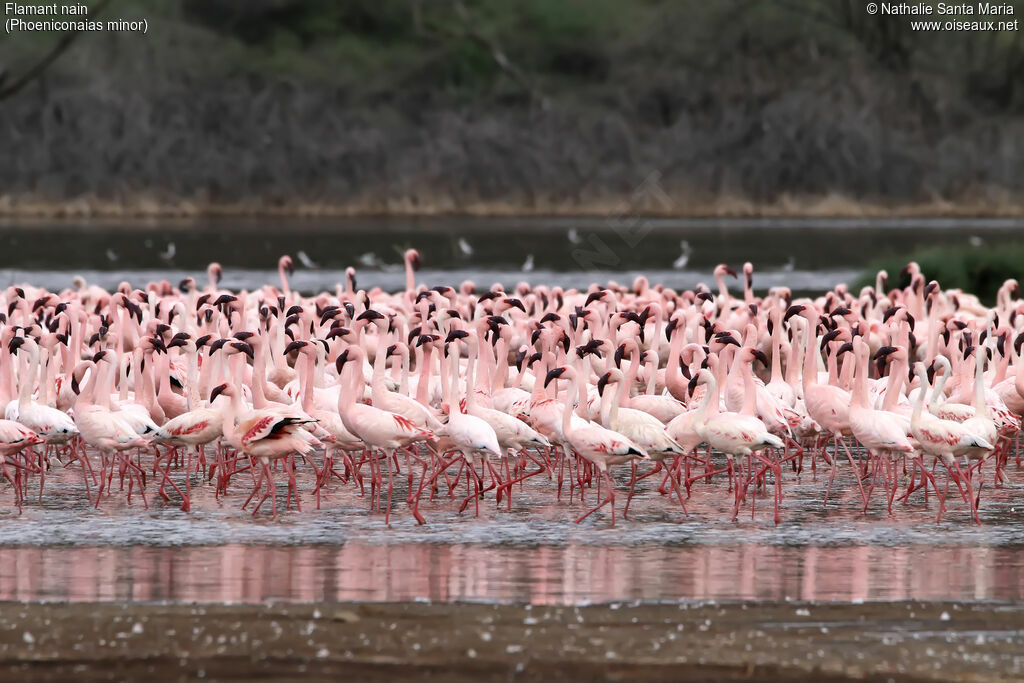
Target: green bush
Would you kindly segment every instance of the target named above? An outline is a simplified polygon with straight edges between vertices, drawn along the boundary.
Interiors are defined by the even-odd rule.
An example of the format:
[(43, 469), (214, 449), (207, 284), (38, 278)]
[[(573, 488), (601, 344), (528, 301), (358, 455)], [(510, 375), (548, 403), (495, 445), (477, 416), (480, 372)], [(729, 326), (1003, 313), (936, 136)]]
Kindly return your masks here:
[(909, 284), (909, 277), (899, 273), (909, 261), (917, 261), (927, 281), (937, 280), (943, 288), (959, 288), (978, 296), (985, 302), (993, 303), (997, 291), (1007, 278), (1024, 279), (1024, 243), (1010, 243), (997, 246), (963, 247), (935, 247), (919, 250), (905, 257), (885, 257), (872, 262), (856, 283), (857, 288), (874, 284), (877, 272), (882, 268), (889, 273), (889, 287), (899, 286), (904, 287)]

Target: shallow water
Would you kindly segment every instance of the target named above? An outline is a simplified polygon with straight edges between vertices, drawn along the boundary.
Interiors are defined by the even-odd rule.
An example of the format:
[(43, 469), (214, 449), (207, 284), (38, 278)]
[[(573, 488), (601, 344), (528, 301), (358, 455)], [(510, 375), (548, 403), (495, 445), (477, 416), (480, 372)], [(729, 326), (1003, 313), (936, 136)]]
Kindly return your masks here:
[(776, 527), (764, 490), (752, 511), (749, 500), (735, 522), (730, 521), (731, 498), (724, 475), (694, 485), (685, 516), (676, 500), (657, 494), (655, 476), (642, 482), (627, 521), (621, 517), (628, 487), (628, 468), (618, 472), (617, 523), (612, 528), (607, 508), (578, 526), (571, 520), (596, 503), (595, 491), (587, 491), (587, 504), (556, 500), (556, 483), (537, 476), (516, 492), (511, 510), (496, 509), (492, 491), (480, 503), (480, 517), (456, 511), (466, 491), (461, 484), (454, 500), (443, 494), (421, 507), (429, 523), (418, 527), (407, 510), (405, 478), (397, 476), (390, 529), (353, 484), (333, 483), (316, 511), (309, 467), (298, 473), (304, 511), (284, 510), (285, 486), (278, 485), (279, 518), (271, 519), (267, 508), (255, 517), (240, 508), (253, 482), (248, 474), (235, 475), (229, 496), (217, 500), (211, 488), (193, 479), (193, 512), (182, 513), (174, 493), (169, 503), (158, 500), (155, 479), (148, 481), (148, 510), (136, 494), (131, 504), (117, 491), (96, 510), (85, 502), (82, 475), (77, 467), (57, 468), (48, 475), (41, 504), (34, 481), (21, 515), (12, 505), (9, 486), (0, 491), (0, 600), (227, 602), (394, 601), (418, 600), (553, 604), (626, 600), (795, 600), (818, 601), (933, 600), (1016, 600), (1024, 597), (1024, 508), (1018, 508), (1024, 473), (1011, 464), (1009, 487), (982, 486), (982, 526), (970, 524), (966, 503), (951, 489), (941, 524), (934, 493), (926, 504), (920, 491), (888, 514), (881, 489), (874, 491), (866, 514), (854, 479), (841, 468), (826, 510), (822, 503), (828, 472), (784, 473), (783, 521)]
[[(30, 283), (56, 290), (70, 285), (75, 274), (108, 288), (126, 280), (136, 287), (164, 278), (174, 282), (191, 275), (205, 283), (205, 265), (216, 260), (225, 267), (224, 287), (251, 288), (277, 281), (276, 265), (279, 255), (290, 253), (296, 260), (295, 286), (304, 291), (332, 289), (349, 265), (358, 268), (360, 286), (393, 289), (404, 285), (401, 254), (410, 246), (420, 250), (424, 265), (418, 280), (428, 285), (457, 284), (469, 279), (484, 287), (499, 281), (508, 288), (520, 281), (576, 287), (612, 280), (630, 284), (638, 274), (671, 287), (692, 287), (699, 282), (714, 284), (710, 271), (721, 261), (737, 267), (748, 259), (756, 265), (756, 289), (785, 284), (799, 293), (827, 289), (840, 282), (852, 282), (872, 258), (889, 254), (903, 255), (920, 246), (938, 244), (968, 247), (1019, 236), (1024, 220), (1007, 219), (649, 219), (627, 216), (602, 218), (457, 218), (301, 219), (291, 218), (106, 221), (77, 220), (60, 222), (0, 220), (0, 285)], [(316, 268), (302, 262), (302, 251)]]

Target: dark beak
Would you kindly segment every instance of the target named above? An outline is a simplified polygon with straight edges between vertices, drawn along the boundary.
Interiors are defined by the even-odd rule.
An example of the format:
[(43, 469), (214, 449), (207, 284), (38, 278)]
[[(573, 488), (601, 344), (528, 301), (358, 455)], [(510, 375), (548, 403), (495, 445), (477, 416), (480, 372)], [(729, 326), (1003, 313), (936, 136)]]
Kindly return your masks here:
[(563, 375), (565, 371), (565, 367), (559, 367), (553, 369), (547, 373), (544, 384), (545, 388), (549, 385), (552, 380), (556, 380)]
[(235, 349), (243, 353), (248, 356), (250, 360), (254, 360), (254, 351), (251, 345), (245, 342), (233, 342), (232, 345)]
[(342, 369), (349, 359), (349, 353), (347, 348), (340, 353), (335, 362), (337, 372), (340, 374), (342, 371)]
[(282, 354), (286, 356), (294, 351), (298, 351), (306, 346), (307, 342), (302, 340), (297, 341), (293, 341), (287, 345)]
[(893, 346), (883, 346), (874, 354), (873, 360), (877, 360), (886, 358), (889, 355), (897, 351), (897, 348)]
[(367, 320), (371, 321), (384, 318), (384, 316), (378, 312), (372, 309), (368, 309), (355, 318), (358, 320)]
[(447, 336), (444, 343), (448, 344), (460, 339), (468, 338), (468, 333), (463, 330), (452, 330)]
[(228, 384), (221, 384), (216, 387), (211, 391), (210, 400), (211, 403), (220, 395), (227, 389)]

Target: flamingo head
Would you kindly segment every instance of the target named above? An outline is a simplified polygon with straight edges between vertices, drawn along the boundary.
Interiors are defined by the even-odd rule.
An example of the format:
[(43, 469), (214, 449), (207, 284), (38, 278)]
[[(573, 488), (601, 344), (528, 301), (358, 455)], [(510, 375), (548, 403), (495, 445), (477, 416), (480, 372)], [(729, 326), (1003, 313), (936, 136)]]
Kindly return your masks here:
[(605, 344), (604, 340), (598, 339), (593, 339), (585, 344), (576, 347), (576, 353), (581, 359), (587, 355), (594, 355), (600, 358), (602, 357), (600, 349)]
[(8, 345), (8, 349), (11, 354), (16, 354), (19, 348), (26, 342), (26, 338), (22, 336), (13, 336)]
[(750, 348), (751, 363), (756, 360), (762, 363), (762, 365), (766, 367), (770, 366), (770, 362), (767, 356), (764, 352), (759, 349), (754, 348)]
[(709, 345), (712, 350), (717, 352), (720, 351), (728, 345), (733, 345), (739, 348), (742, 346), (738, 340), (728, 331), (715, 333)]
[(166, 348), (168, 349), (176, 347), (187, 347), (191, 338), (189, 334), (184, 332), (179, 332), (172, 337), (171, 341), (166, 344)]
[(220, 338), (215, 340), (209, 344), (210, 352), (211, 357), (215, 353), (219, 351), (222, 347), (230, 341), (230, 338)]
[(591, 303), (595, 301), (602, 301), (607, 294), (608, 294), (608, 290), (602, 288), (590, 293), (588, 296), (584, 305), (587, 306)]
[(553, 369), (548, 372), (545, 378), (544, 386), (545, 388), (549, 385), (551, 381), (556, 380), (564, 375), (567, 368), (563, 366), (564, 367), (557, 367)]
[(278, 265), (279, 269), (287, 272), (289, 276), (294, 275), (294, 266), (292, 258), (288, 255), (284, 255), (280, 257)]
[(297, 340), (289, 343), (285, 348), (282, 355), (286, 356), (295, 351), (304, 352), (309, 343), (303, 340)]
[(527, 313), (526, 312), (525, 306), (519, 298), (510, 297), (503, 299), (503, 303), (509, 308), (516, 308), (520, 309), (523, 313)]
[(735, 270), (725, 264), (719, 264), (714, 270), (714, 277), (721, 277), (725, 275), (728, 275), (736, 279), (738, 276)]
[(784, 316), (783, 320), (787, 321), (795, 315), (798, 315), (804, 312), (807, 307), (801, 304), (796, 304), (790, 306), (787, 310)]
[(254, 360), (254, 348), (249, 344), (242, 341), (234, 341), (230, 343), (230, 348), (236, 353), (244, 353), (250, 360)]
[(209, 264), (207, 271), (212, 280), (216, 283), (219, 284), (222, 278), (222, 265), (216, 262), (214, 262)]
[(340, 375), (344, 366), (350, 359), (349, 348), (346, 348), (339, 354), (335, 361), (336, 372)]
[(326, 335), (327, 340), (333, 339), (337, 337), (341, 337), (350, 334), (351, 330), (340, 325), (336, 325), (331, 327), (331, 328)]
[(212, 404), (217, 397), (223, 394), (230, 397), (234, 395), (234, 389), (231, 385), (224, 383), (213, 388), (210, 395), (210, 403)]
[(405, 253), (404, 257), (406, 262), (411, 268), (414, 271), (418, 271), (421, 266), (421, 260), (419, 252), (415, 249), (408, 249)]

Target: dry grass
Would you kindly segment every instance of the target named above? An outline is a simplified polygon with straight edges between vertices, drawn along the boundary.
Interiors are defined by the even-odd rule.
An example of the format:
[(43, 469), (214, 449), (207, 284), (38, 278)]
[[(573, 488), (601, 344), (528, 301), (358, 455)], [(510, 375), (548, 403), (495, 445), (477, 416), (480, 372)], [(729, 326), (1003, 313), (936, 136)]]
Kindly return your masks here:
[(823, 196), (783, 196), (769, 203), (734, 197), (695, 199), (691, 197), (673, 197), (670, 204), (655, 201), (639, 202), (627, 195), (572, 201), (542, 198), (519, 202), (506, 200), (466, 200), (449, 197), (403, 197), (391, 199), (364, 199), (342, 203), (304, 200), (269, 202), (258, 199), (236, 202), (214, 202), (183, 199), (157, 199), (143, 195), (117, 200), (86, 196), (63, 200), (29, 196), (0, 195), (0, 217), (60, 219), (105, 218), (162, 218), (216, 216), (296, 216), (303, 217), (428, 216), (606, 216), (630, 212), (651, 216), (680, 217), (794, 217), (817, 218), (938, 217), (1015, 217), (1024, 215), (1024, 204), (1010, 199), (954, 202), (940, 199), (914, 203), (876, 203), (833, 194)]

